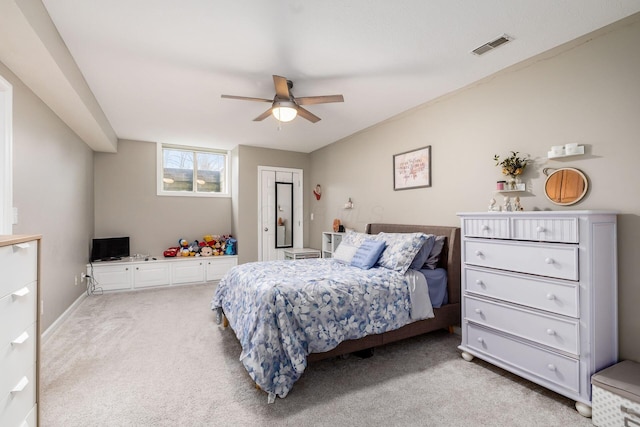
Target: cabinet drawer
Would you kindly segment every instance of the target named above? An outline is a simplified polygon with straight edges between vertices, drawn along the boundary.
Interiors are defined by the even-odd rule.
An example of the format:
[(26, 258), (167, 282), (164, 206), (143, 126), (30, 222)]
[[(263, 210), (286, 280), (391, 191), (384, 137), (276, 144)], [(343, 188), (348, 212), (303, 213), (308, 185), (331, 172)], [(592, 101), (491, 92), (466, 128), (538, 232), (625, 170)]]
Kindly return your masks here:
[(578, 321), (560, 318), (512, 306), (469, 297), (465, 297), (465, 319), (480, 324), (505, 332), (563, 351), (576, 355), (579, 355), (579, 328)]
[(105, 290), (112, 290), (131, 289), (133, 281), (133, 271), (131, 265), (102, 265), (98, 266), (94, 264), (93, 268), (89, 267), (88, 270), (88, 274), (93, 276), (96, 287)]
[(578, 218), (512, 218), (512, 238), (519, 240), (527, 240), (552, 242), (575, 243), (579, 243), (578, 222)]
[(188, 261), (177, 261), (171, 264), (171, 284), (195, 283), (204, 282), (204, 266), (202, 260)]
[(499, 333), (467, 322), (464, 326), (466, 332), (464, 335), (467, 347), (507, 364), (519, 370), (533, 375), (577, 393), (579, 389), (579, 361), (511, 338)]
[(6, 296), (17, 289), (37, 280), (37, 241), (28, 241), (30, 242), (21, 243), (0, 247), (0, 271), (3, 275), (0, 279), (0, 297)]
[(36, 307), (37, 303), (36, 290), (36, 282), (31, 283), (15, 293), (20, 294), (24, 293), (24, 295), (18, 295), (10, 294), (0, 299), (0, 349), (18, 337), (31, 325), (36, 321)]
[(512, 242), (505, 241), (495, 242), (484, 240), (465, 240), (464, 245), (464, 260), (466, 264), (481, 266), (563, 279), (574, 280), (579, 280), (578, 267), (578, 248), (573, 246), (552, 245), (545, 245), (532, 243)]
[(487, 271), (469, 267), (464, 270), (463, 285), (465, 290), (469, 293), (486, 296), (555, 313), (576, 318), (579, 318), (579, 287), (577, 283), (569, 282), (554, 282), (543, 278), (513, 274), (508, 274), (496, 271)]
[(510, 238), (509, 225), (509, 218), (464, 218), (463, 223), (464, 235), (471, 237), (500, 238)]
[(232, 258), (227, 259), (223, 258), (217, 258), (211, 259), (206, 261), (206, 280), (209, 281), (215, 280), (219, 280), (232, 268), (237, 265), (237, 258)]
[(29, 372), (36, 360), (36, 342), (37, 338), (36, 331), (36, 324), (34, 323), (23, 331), (21, 335), (16, 336), (17, 340), (12, 343), (8, 343), (0, 348), (0, 366), (2, 366), (2, 370), (0, 370), (0, 393), (9, 393), (11, 389), (18, 383), (20, 378), (15, 377), (20, 374), (25, 375)]
[(165, 263), (153, 263), (149, 264), (139, 264), (134, 267), (134, 288), (141, 288), (154, 286), (167, 285), (169, 284), (169, 266)]
[(29, 416), (30, 411), (34, 408), (36, 401), (36, 385), (35, 381), (36, 366), (35, 361), (32, 360), (26, 372), (11, 371), (9, 377), (0, 379), (0, 407), (2, 410), (0, 413), (0, 426), (20, 426), (23, 421)]

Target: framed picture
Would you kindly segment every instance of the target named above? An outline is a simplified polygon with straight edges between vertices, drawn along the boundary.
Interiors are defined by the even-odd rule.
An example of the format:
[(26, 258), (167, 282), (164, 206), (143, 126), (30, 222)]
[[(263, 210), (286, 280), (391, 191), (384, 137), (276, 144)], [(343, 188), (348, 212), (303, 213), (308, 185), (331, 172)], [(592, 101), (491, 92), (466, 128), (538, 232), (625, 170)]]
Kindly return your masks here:
[(394, 190), (401, 190), (427, 187), (431, 187), (431, 146), (427, 146), (410, 151), (394, 155), (393, 160)]

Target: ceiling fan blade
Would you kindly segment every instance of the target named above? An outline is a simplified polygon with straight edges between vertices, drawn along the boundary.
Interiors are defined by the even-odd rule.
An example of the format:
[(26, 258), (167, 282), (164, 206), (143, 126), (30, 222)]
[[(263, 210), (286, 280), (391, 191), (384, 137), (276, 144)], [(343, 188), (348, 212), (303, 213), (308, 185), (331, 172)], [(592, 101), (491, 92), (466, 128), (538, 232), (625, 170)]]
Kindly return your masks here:
[(288, 99), (291, 97), (287, 80), (286, 78), (281, 76), (273, 75), (274, 84), (276, 92), (276, 97), (283, 99)]
[(220, 97), (223, 98), (231, 99), (244, 100), (250, 101), (267, 102), (272, 103), (274, 99), (268, 99), (249, 97), (240, 96), (228, 95), (224, 95), (224, 94)]
[(265, 119), (270, 116), (272, 112), (272, 108), (270, 108), (267, 110), (259, 116), (252, 120), (255, 121), (261, 121)]
[(341, 95), (331, 95), (327, 96), (319, 96), (305, 97), (295, 98), (296, 103), (299, 105), (310, 105), (326, 103), (340, 102), (344, 102), (344, 97)]
[(321, 120), (321, 119), (307, 110), (299, 106), (297, 107), (298, 115), (308, 120), (313, 123), (315, 123)]

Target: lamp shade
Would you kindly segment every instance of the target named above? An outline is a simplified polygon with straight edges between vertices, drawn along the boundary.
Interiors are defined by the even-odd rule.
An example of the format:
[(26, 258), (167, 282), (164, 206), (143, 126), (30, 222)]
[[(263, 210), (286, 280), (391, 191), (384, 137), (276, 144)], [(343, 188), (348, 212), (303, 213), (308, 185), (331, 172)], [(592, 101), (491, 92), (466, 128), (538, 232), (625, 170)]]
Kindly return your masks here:
[(294, 102), (288, 101), (275, 101), (272, 110), (272, 114), (278, 121), (283, 122), (288, 122), (293, 120), (297, 115), (297, 107)]

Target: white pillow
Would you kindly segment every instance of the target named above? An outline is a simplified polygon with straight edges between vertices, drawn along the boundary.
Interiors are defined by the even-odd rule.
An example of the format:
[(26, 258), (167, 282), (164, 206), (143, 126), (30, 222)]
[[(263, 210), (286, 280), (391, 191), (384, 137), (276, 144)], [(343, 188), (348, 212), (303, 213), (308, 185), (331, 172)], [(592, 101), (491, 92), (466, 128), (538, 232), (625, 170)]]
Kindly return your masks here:
[(423, 233), (386, 233), (382, 232), (377, 235), (377, 239), (385, 241), (387, 246), (378, 260), (378, 264), (385, 268), (397, 271), (404, 274), (411, 264), (414, 258), (427, 239), (427, 235)]
[(333, 254), (333, 258), (341, 262), (346, 264), (350, 264), (355, 254), (358, 249), (358, 246), (352, 245), (343, 241), (338, 245), (338, 246)]

